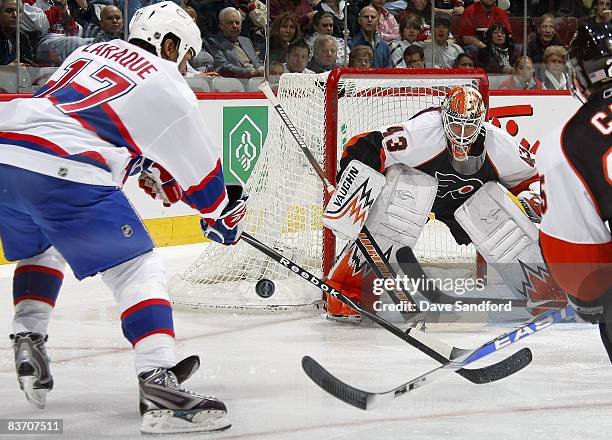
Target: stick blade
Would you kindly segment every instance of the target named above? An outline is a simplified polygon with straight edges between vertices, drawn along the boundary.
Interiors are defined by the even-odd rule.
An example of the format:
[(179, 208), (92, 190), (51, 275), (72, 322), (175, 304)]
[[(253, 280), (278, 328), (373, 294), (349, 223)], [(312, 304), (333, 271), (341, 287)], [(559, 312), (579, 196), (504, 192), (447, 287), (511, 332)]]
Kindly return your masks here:
[(455, 371), (460, 375), (475, 384), (485, 384), (497, 381), (509, 376), (521, 370), (531, 363), (533, 358), (531, 350), (525, 347), (508, 357), (496, 363), (482, 368), (472, 369), (465, 368)]
[(353, 387), (341, 381), (330, 373), (312, 358), (305, 355), (302, 359), (302, 367), (307, 376), (320, 387), (325, 391), (335, 397), (350, 405), (363, 410), (367, 410), (368, 399), (369, 393)]

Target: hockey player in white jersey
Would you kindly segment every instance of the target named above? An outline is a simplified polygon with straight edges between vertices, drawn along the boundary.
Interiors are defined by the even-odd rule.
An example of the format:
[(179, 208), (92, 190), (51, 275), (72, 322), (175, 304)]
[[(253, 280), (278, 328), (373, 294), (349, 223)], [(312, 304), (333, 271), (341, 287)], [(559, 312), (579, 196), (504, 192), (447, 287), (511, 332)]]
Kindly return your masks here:
[[(129, 175), (139, 174), (142, 188), (165, 203), (183, 201), (200, 213), (203, 233), (212, 240), (229, 245), (240, 237), (240, 221), (245, 211), (246, 196), (239, 187), (226, 188), (218, 152), (198, 108), (198, 102), (178, 71), (201, 49), (200, 31), (188, 14), (171, 1), (139, 9), (130, 24), (130, 43), (118, 40), (81, 47), (71, 54), (32, 99), (18, 99), (0, 105), (0, 236), (7, 259), (19, 262), (15, 270), (13, 296), (15, 308), (13, 341), (18, 380), (29, 401), (42, 409), (53, 383), (45, 348), (49, 319), (61, 286), (66, 262), (79, 280), (100, 273), (120, 307), (123, 334), (133, 346), (140, 389), (141, 431), (158, 433), (220, 430), (230, 427), (223, 401), (183, 389), (181, 385), (200, 365), (195, 355), (178, 362), (176, 355), (172, 313), (161, 261), (144, 226), (120, 188)], [(95, 301), (85, 290), (82, 301)]]
[(540, 239), (543, 255), (556, 282), (566, 290), (570, 302), (579, 316), (588, 321), (599, 324), (601, 338), (612, 362), (612, 236), (609, 229), (612, 219), (612, 149), (610, 136), (612, 129), (612, 23), (588, 23), (577, 31), (571, 46), (568, 63), (572, 80), (571, 85), (573, 92), (584, 104), (566, 124), (560, 137), (550, 138), (545, 137), (537, 153), (537, 166), (541, 177), (543, 201), (543, 219), (540, 231)]
[[(564, 301), (564, 295), (546, 278), (546, 271), (537, 241), (538, 230), (531, 220), (539, 221), (538, 177), (531, 156), (508, 133), (484, 121), (486, 111), (481, 94), (471, 86), (461, 86), (450, 90), (441, 107), (424, 110), (408, 120), (355, 136), (347, 143), (340, 164), (340, 177), (336, 191), (323, 216), (323, 223), (341, 237), (354, 241), (364, 223), (392, 264), (397, 262), (397, 251), (404, 247), (414, 247), (430, 212), (447, 225), (458, 244), (472, 243), (489, 264), (493, 264), (515, 296), (530, 300), (535, 314), (541, 301)], [(349, 245), (341, 254), (331, 270), (328, 283), (356, 301), (368, 300), (361, 293), (371, 291), (372, 278), (355, 245)], [(327, 311), (330, 318), (342, 320), (358, 320), (359, 316), (347, 306), (328, 296)]]

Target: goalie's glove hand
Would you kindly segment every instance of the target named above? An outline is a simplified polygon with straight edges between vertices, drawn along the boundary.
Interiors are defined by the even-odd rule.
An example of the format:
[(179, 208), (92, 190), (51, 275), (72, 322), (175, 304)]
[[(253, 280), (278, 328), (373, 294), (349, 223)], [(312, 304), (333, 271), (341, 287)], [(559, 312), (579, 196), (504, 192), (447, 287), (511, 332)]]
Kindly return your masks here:
[(240, 223), (246, 212), (246, 204), (248, 196), (242, 187), (238, 185), (228, 185), (227, 190), (229, 202), (218, 219), (201, 218), (200, 222), (204, 235), (211, 240), (226, 245), (231, 245), (236, 243), (239, 239), (242, 232), (242, 224)]
[(542, 219), (541, 203), (541, 199), (539, 195), (529, 189), (518, 194), (517, 198), (521, 204), (527, 215), (534, 223), (540, 223)]
[(182, 199), (182, 189), (171, 174), (160, 165), (154, 162), (150, 162), (147, 166), (143, 168), (139, 177), (139, 187), (141, 188), (154, 199), (161, 199), (164, 206), (168, 207)]

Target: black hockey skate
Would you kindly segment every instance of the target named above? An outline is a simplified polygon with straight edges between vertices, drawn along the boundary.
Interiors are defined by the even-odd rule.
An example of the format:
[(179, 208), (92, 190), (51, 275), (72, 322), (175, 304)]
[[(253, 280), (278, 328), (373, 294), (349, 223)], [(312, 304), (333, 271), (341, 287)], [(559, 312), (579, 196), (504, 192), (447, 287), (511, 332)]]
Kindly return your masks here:
[[(141, 373), (139, 377), (140, 399), (140, 411), (143, 418), (140, 432), (149, 433), (210, 432), (223, 430), (232, 426), (226, 416), (227, 410), (224, 403), (212, 397), (205, 396), (179, 387), (179, 380), (173, 369), (191, 358), (187, 358), (171, 369), (160, 368)], [(195, 371), (196, 367), (190, 371)]]
[(45, 409), (47, 393), (53, 389), (53, 379), (50, 372), (49, 365), (49, 359), (46, 353), (45, 344), (48, 338), (37, 333), (27, 332), (22, 332), (15, 335), (9, 335), (13, 343), (16, 370), (20, 387), (24, 392), (28, 401), (37, 408)]

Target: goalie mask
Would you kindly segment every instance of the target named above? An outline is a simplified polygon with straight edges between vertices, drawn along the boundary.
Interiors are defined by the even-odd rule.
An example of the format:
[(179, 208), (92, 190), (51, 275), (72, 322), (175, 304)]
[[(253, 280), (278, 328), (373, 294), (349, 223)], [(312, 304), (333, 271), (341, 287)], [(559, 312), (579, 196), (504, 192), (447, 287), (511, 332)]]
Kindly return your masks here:
[(461, 86), (451, 89), (442, 105), (442, 120), (451, 162), (455, 170), (463, 174), (473, 174), (478, 171), (484, 162), (485, 153), (484, 146), (484, 129), (483, 124), (486, 114), (486, 109), (481, 95), (478, 90), (470, 86)]
[(155, 47), (157, 55), (161, 57), (161, 53), (162, 43), (165, 37), (169, 34), (176, 36), (179, 40), (177, 49), (178, 53), (177, 63), (181, 62), (188, 51), (193, 51), (192, 56), (196, 56), (200, 51), (202, 46), (202, 42), (199, 29), (193, 19), (180, 7), (175, 3), (170, 1), (166, 1), (141, 8), (136, 12), (131, 21), (129, 27), (130, 34), (129, 39), (137, 39), (145, 41)]
[(567, 64), (571, 79), (570, 87), (574, 95), (584, 103), (593, 91), (604, 83), (612, 82), (612, 24), (608, 23), (588, 23), (579, 29), (572, 41)]

